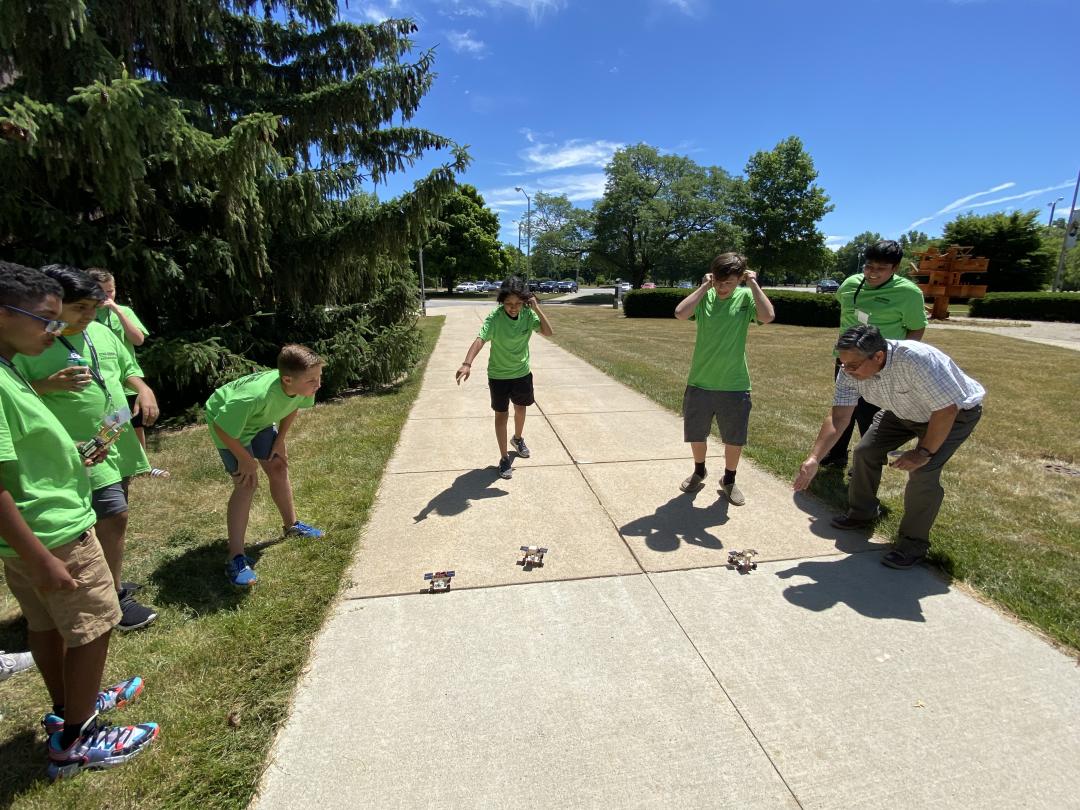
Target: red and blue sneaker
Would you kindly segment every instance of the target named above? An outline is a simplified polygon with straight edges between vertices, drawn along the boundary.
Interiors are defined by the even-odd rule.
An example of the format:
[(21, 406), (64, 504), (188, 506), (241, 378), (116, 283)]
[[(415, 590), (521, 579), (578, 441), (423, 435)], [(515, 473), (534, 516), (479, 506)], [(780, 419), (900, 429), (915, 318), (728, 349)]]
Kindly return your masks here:
[[(124, 707), (138, 697), (143, 690), (144, 683), (141, 677), (136, 676), (108, 687), (99, 692), (96, 703), (96, 712), (99, 714)], [(49, 736), (63, 729), (64, 723), (64, 718), (54, 713), (48, 713), (43, 717), (41, 724)]]
[(51, 734), (47, 746), (49, 759), (48, 776), (51, 781), (74, 777), (84, 770), (98, 770), (111, 768), (124, 763), (139, 753), (159, 735), (159, 727), (155, 722), (128, 726), (109, 726), (99, 725), (96, 714), (83, 725), (79, 737), (66, 748), (60, 748), (63, 731)]

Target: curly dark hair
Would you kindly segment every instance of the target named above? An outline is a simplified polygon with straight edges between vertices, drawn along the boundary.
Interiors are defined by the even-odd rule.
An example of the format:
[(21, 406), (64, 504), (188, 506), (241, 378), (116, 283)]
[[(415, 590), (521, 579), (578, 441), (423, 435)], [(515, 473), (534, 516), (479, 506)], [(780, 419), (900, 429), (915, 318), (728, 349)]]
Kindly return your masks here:
[(501, 304), (511, 295), (517, 295), (522, 301), (526, 301), (533, 296), (527, 286), (526, 282), (518, 276), (512, 276), (503, 281), (497, 296), (497, 302)]
[(22, 308), (32, 307), (50, 294), (62, 299), (63, 291), (60, 285), (39, 270), (10, 262), (0, 261), (0, 304)]

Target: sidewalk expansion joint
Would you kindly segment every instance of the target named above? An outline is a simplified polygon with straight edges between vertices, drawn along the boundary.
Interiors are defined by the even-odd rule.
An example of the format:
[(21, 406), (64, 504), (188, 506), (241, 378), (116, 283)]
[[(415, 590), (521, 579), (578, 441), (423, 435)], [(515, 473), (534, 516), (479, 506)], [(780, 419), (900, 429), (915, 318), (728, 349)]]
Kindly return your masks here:
[[(646, 572), (634, 571), (621, 573), (585, 575), (581, 576), (496, 583), (481, 585), (455, 585), (445, 593), (449, 594), (471, 591), (478, 591), (534, 585), (540, 585), (571, 582), (585, 582), (595, 580), (647, 576)], [(366, 601), (410, 596), (427, 597), (435, 596), (425, 588), (401, 592), (372, 594), (368, 595), (342, 596), (342, 602)]]

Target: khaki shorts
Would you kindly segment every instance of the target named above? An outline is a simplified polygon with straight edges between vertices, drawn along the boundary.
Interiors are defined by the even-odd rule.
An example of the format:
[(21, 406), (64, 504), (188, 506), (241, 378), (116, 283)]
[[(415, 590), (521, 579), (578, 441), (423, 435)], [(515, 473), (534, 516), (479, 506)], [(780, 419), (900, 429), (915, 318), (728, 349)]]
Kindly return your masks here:
[(18, 602), (27, 621), (29, 630), (35, 632), (58, 631), (68, 647), (79, 647), (92, 642), (112, 629), (122, 617), (112, 575), (103, 552), (92, 528), (72, 542), (50, 549), (51, 554), (66, 564), (69, 574), (80, 584), (76, 590), (60, 590), (40, 591), (32, 585), (29, 566), (20, 557), (3, 557), (4, 569), (8, 586)]

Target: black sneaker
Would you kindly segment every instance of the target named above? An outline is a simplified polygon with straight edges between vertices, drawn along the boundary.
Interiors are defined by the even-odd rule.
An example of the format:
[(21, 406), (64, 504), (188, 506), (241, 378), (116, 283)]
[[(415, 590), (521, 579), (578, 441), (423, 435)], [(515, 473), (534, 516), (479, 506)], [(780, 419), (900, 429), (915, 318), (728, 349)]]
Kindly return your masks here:
[(503, 457), (499, 463), (499, 474), (502, 479), (512, 479), (512, 465), (509, 457)]
[(518, 456), (522, 458), (530, 458), (531, 452), (524, 442), (523, 437), (515, 437), (517, 436), (511, 438), (511, 444), (514, 448)]
[(145, 627), (152, 623), (157, 617), (157, 613), (151, 609), (137, 602), (131, 592), (123, 590), (118, 593), (122, 615), (120, 622), (116, 625), (116, 629), (125, 632), (131, 631)]
[(877, 520), (877, 517), (866, 519), (853, 518), (846, 514), (841, 515), (835, 515), (830, 521), (830, 525), (836, 528), (844, 530), (852, 530), (871, 528)]

